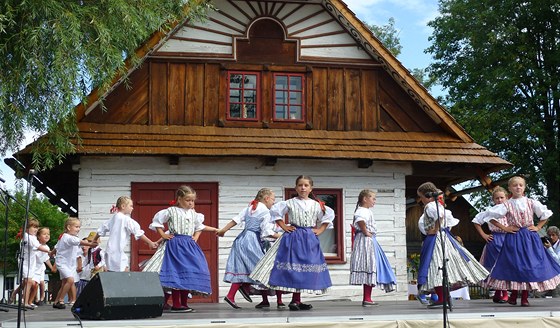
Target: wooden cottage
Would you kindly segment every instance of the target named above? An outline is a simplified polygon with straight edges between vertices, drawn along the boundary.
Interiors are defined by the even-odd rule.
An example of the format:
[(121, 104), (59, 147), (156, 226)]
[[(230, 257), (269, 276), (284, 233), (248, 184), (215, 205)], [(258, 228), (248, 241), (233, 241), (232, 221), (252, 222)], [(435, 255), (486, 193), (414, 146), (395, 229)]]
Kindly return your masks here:
[[(109, 217), (109, 209), (120, 195), (131, 195), (135, 203), (133, 215), (146, 231), (154, 212), (168, 206), (178, 185), (189, 184), (197, 190), (197, 210), (205, 214), (205, 224), (212, 226), (223, 226), (251, 201), (260, 187), (271, 187), (280, 199), (292, 196), (296, 176), (303, 174), (313, 176), (316, 194), (334, 208), (337, 214), (333, 228), (322, 236), (323, 250), (327, 257), (334, 286), (323, 298), (350, 298), (361, 295), (361, 288), (348, 286), (351, 245), (350, 225), (359, 192), (366, 187), (377, 191), (377, 204), (373, 209), (379, 230), (378, 240), (386, 252), (399, 280), (399, 291), (388, 296), (403, 299), (406, 293), (406, 200), (414, 200), (419, 183), (431, 180), (443, 189), (454, 184), (473, 179), (485, 181), (487, 174), (511, 166), (505, 161), (476, 143), (380, 42), (362, 22), (339, 0), (240, 1), (234, 0), (215, 0), (206, 21), (184, 21), (165, 35), (155, 34), (140, 49), (142, 64), (129, 70), (126, 84), (121, 78), (107, 94), (92, 93), (89, 105), (76, 107), (82, 145), (63, 164), (39, 174), (41, 181), (67, 202), (63, 209), (74, 208), (82, 220), (82, 233), (94, 230)], [(213, 295), (201, 302), (218, 302), (230, 286), (222, 282), (229, 247), (239, 230), (233, 229), (222, 239), (204, 233), (200, 242), (207, 256), (213, 277)], [(133, 270), (153, 253), (142, 243), (132, 242), (130, 251)], [(25, 163), (29, 147), (16, 156)], [(148, 230), (148, 236), (156, 239), (156, 234)]]

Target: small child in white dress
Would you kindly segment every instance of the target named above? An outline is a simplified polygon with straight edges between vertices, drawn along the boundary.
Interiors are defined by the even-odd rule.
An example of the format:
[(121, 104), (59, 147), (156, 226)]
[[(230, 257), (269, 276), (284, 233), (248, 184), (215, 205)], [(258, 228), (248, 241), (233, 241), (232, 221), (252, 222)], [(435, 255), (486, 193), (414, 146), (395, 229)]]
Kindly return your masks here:
[(56, 252), (55, 262), (61, 278), (61, 286), (56, 297), (53, 301), (53, 308), (58, 309), (65, 309), (64, 298), (74, 285), (75, 277), (77, 274), (77, 260), (79, 248), (80, 245), (96, 246), (97, 242), (91, 242), (87, 240), (81, 240), (78, 236), (81, 228), (81, 224), (79, 219), (75, 217), (69, 217), (65, 222), (64, 227), (65, 227), (63, 235), (60, 238), (55, 246)]

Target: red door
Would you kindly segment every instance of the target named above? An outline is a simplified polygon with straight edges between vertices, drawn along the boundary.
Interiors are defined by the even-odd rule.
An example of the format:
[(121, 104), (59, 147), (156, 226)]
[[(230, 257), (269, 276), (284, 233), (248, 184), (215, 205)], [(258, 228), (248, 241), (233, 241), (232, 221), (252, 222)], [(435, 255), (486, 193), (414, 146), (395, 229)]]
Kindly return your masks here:
[[(182, 185), (189, 185), (196, 191), (197, 195), (196, 205), (195, 207), (197, 212), (204, 214), (205, 219), (204, 224), (208, 226), (217, 227), (218, 223), (218, 183), (182, 182), (148, 183), (136, 183), (132, 182), (131, 187), (132, 191), (131, 196), (134, 203), (134, 210), (131, 216), (137, 220), (142, 228), (146, 233), (147, 237), (154, 241), (160, 238), (158, 234), (148, 228), (154, 216), (157, 212), (170, 206), (170, 202), (175, 199), (175, 192), (178, 187)], [(217, 238), (213, 233), (207, 232), (203, 232), (198, 240), (198, 243), (202, 249), (206, 257), (211, 275), (212, 293), (211, 297), (194, 297), (192, 301), (204, 303), (218, 303), (218, 249)], [(149, 249), (145, 242), (131, 242), (131, 271), (139, 271), (139, 263), (148, 259), (153, 255), (155, 251)]]

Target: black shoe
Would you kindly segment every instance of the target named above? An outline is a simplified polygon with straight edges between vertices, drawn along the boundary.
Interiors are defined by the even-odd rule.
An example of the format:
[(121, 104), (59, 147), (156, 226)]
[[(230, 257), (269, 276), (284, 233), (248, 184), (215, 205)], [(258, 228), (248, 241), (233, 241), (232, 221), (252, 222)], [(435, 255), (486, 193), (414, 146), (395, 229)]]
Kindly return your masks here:
[(262, 302), (258, 304), (254, 307), (258, 309), (266, 308), (270, 308), (270, 304), (268, 303)]
[(65, 309), (66, 307), (67, 306), (63, 303), (59, 302), (58, 303), (54, 303), (53, 306), (53, 308), (58, 309)]
[(362, 301), (362, 306), (365, 307), (377, 306), (380, 304), (374, 301)]
[(300, 310), (309, 310), (313, 308), (313, 306), (311, 304), (299, 303), (298, 306)]
[[(169, 312), (174, 313), (184, 313), (189, 312), (187, 307), (186, 307), (180, 306), (182, 307), (172, 307)], [(192, 312), (192, 309), (191, 310)]]
[(225, 298), (224, 296), (224, 301), (229, 304), (229, 305), (235, 309), (241, 309), (241, 307), (237, 305), (234, 301), (232, 301), (226, 296)]
[(252, 300), (250, 296), (245, 290), (243, 286), (242, 285), (239, 289), (240, 294), (243, 296), (246, 301), (251, 302), (252, 302)]
[(290, 302), (288, 306), (290, 311), (299, 311), (300, 309), (297, 303), (293, 302)]

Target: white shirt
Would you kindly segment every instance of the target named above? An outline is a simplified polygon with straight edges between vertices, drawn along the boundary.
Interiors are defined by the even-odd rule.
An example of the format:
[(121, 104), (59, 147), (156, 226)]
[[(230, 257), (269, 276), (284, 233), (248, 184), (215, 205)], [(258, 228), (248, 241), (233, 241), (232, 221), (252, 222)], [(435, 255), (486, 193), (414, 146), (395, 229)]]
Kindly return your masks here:
[(57, 252), (55, 257), (55, 261), (58, 266), (62, 265), (70, 268), (74, 268), (74, 272), (77, 265), (77, 259), (78, 255), (79, 247), (81, 241), (79, 237), (64, 233), (55, 246)]
[(97, 232), (100, 236), (104, 236), (109, 232), (109, 236), (105, 250), (105, 263), (108, 271), (123, 272), (129, 265), (129, 259), (124, 250), (130, 236), (132, 233), (137, 241), (140, 237), (144, 235), (144, 232), (136, 221), (129, 216), (119, 212), (117, 212), (99, 228)]

